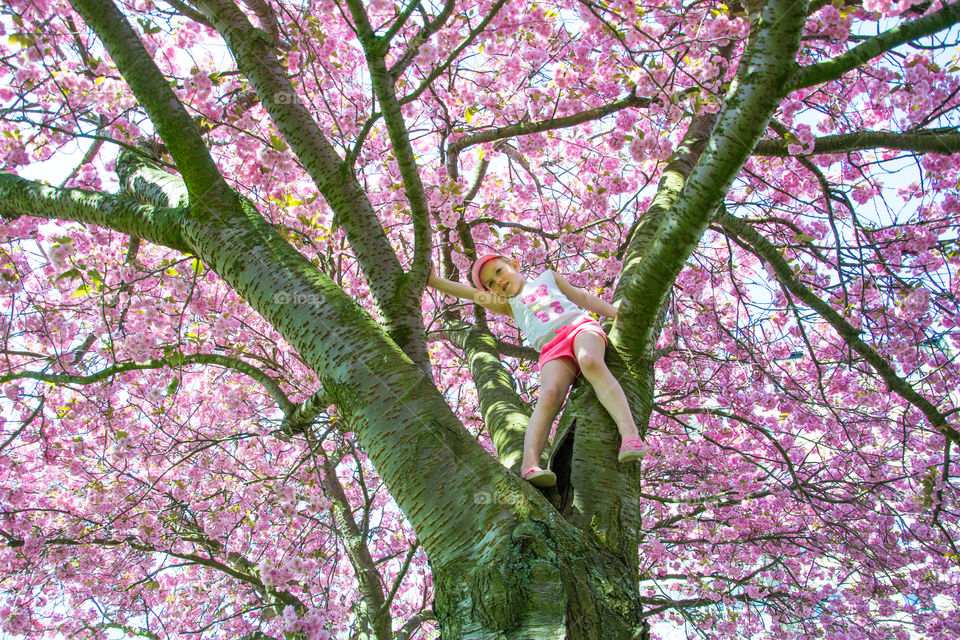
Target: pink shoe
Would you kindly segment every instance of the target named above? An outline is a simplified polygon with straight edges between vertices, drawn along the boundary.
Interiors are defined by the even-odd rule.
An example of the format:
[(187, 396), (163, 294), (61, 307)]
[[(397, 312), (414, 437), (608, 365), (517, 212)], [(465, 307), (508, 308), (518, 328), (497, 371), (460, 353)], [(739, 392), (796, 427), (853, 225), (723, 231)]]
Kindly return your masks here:
[(624, 439), (618, 455), (618, 462), (623, 463), (642, 459), (649, 449), (641, 437), (637, 436)]
[(538, 467), (532, 467), (521, 474), (521, 478), (540, 488), (546, 488), (555, 486), (556, 482), (556, 476), (551, 470), (543, 470)]

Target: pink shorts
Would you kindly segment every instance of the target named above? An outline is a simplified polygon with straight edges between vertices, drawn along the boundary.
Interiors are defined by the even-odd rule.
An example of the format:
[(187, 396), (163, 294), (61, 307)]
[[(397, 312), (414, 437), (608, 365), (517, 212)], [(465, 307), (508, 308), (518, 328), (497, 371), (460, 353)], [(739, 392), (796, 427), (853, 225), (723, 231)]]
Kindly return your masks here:
[(600, 334), (606, 343), (607, 338), (600, 324), (592, 318), (586, 318), (556, 330), (556, 337), (543, 346), (539, 360), (540, 367), (552, 360), (563, 357), (570, 358), (579, 369), (573, 349), (574, 342), (577, 336), (584, 332), (594, 332)]

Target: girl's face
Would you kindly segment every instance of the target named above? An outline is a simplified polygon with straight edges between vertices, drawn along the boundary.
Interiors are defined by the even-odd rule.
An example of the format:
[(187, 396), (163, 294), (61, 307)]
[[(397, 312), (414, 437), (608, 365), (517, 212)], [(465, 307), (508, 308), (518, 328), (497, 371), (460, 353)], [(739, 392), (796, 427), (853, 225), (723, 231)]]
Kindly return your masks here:
[(496, 258), (484, 264), (480, 271), (480, 281), (493, 293), (508, 297), (516, 296), (521, 290), (525, 280), (519, 272), (515, 261), (508, 261), (501, 258)]

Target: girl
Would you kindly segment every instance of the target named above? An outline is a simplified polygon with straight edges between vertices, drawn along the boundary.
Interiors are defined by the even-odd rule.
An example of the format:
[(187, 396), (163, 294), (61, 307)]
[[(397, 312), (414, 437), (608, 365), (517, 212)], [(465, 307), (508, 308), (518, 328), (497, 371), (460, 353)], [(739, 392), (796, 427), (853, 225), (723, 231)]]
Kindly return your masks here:
[(617, 424), (622, 440), (618, 461), (625, 462), (641, 459), (647, 449), (635, 426), (624, 392), (605, 364), (604, 357), (607, 339), (600, 325), (586, 314), (582, 308), (610, 318), (616, 317), (617, 309), (599, 298), (574, 287), (558, 274), (549, 269), (533, 280), (527, 280), (520, 274), (518, 262), (500, 254), (487, 254), (476, 260), (470, 271), (475, 288), (441, 278), (431, 272), (427, 284), (444, 293), (473, 301), (491, 311), (513, 317), (529, 342), (540, 352), (541, 380), (540, 394), (525, 433), (521, 477), (539, 487), (550, 487), (556, 483), (555, 473), (539, 468), (539, 462), (549, 431), (574, 380), (581, 371), (593, 387), (600, 401)]

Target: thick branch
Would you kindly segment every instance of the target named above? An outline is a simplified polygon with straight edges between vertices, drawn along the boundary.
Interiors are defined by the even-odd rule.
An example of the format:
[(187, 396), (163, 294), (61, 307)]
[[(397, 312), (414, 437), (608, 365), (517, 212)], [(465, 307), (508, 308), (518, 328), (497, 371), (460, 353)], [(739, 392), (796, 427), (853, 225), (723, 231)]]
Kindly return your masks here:
[(186, 207), (177, 209), (146, 205), (125, 197), (77, 189), (68, 189), (52, 187), (24, 179), (12, 174), (0, 173), (0, 216), (11, 218), (26, 215), (48, 219), (69, 220), (106, 227), (185, 253), (192, 252), (187, 240), (180, 233), (182, 222), (188, 215)]
[(936, 406), (913, 389), (876, 350), (860, 338), (860, 331), (851, 325), (833, 308), (796, 279), (788, 262), (774, 246), (748, 224), (724, 212), (719, 218), (719, 222), (726, 230), (742, 239), (755, 249), (757, 254), (773, 268), (778, 280), (795, 296), (825, 319), (845, 342), (875, 369), (889, 388), (922, 412), (934, 427), (950, 440), (960, 445), (960, 433), (950, 425)]
[(384, 317), (391, 338), (426, 372), (430, 369), (423, 336), (423, 326), (419, 306), (420, 294), (403, 272), (399, 261), (370, 203), (356, 177), (340, 158), (294, 90), (272, 48), (230, 0), (205, 0), (199, 3), (228, 45), (242, 74), (249, 79), (261, 102), (339, 220), (356, 255), (377, 305)]
[(328, 494), (333, 500), (335, 512), (343, 530), (341, 534), (345, 543), (348, 556), (358, 579), (361, 594), (367, 607), (376, 640), (391, 640), (391, 619), (388, 611), (384, 607), (384, 589), (382, 577), (378, 571), (363, 534), (353, 518), (351, 506), (337, 474), (336, 465), (320, 450), (323, 459), (324, 483)]
[(702, 154), (711, 131), (715, 124), (717, 113), (704, 115), (692, 122), (679, 145), (672, 155), (660, 178), (656, 195), (648, 208), (631, 231), (624, 262), (625, 266), (613, 298), (618, 301), (626, 289), (626, 285), (635, 278), (641, 259), (649, 249), (664, 218), (678, 200), (682, 189), (694, 166)]
[(477, 392), (484, 423), (496, 449), (498, 458), (507, 467), (518, 472), (522, 456), (524, 436), (531, 410), (515, 391), (514, 379), (500, 360), (496, 341), (493, 335), (465, 322), (460, 322), (444, 328), (452, 341), (464, 351)]
[(298, 433), (305, 433), (307, 428), (318, 416), (324, 410), (333, 402), (330, 396), (321, 388), (290, 411), (286, 411), (279, 430), (282, 434), (291, 435)]
[(401, 586), (407, 575), (413, 559), (416, 553), (420, 548), (419, 542), (413, 541), (407, 552), (402, 567), (394, 574), (394, 582), (383, 604), (383, 609), (389, 610)]
[[(710, 132), (716, 121), (716, 114), (708, 114), (692, 122), (662, 175), (654, 200), (632, 230), (624, 262), (625, 266), (614, 294), (614, 300), (618, 300), (635, 277), (642, 257), (647, 253), (663, 220), (675, 203), (688, 176), (704, 149)], [(624, 364), (632, 376), (621, 376), (625, 392), (632, 392), (630, 404), (635, 421), (641, 436), (646, 434), (654, 407), (656, 354), (653, 349), (657, 345), (653, 342), (645, 344), (645, 349), (639, 353), (634, 350), (635, 343), (626, 343), (620, 351)], [(667, 303), (663, 302), (657, 312), (654, 332), (659, 334), (666, 316)], [(618, 311), (618, 321), (621, 326), (629, 327), (637, 318), (621, 317)], [(611, 336), (614, 345), (620, 346), (619, 332)]]
[[(816, 138), (813, 149), (802, 155), (811, 155), (841, 153), (865, 149), (883, 148), (925, 153), (951, 154), (960, 152), (960, 135), (954, 128), (947, 131), (923, 131), (903, 133), (875, 131), (865, 131), (847, 134), (827, 136)], [(768, 139), (759, 142), (754, 151), (754, 155), (786, 157), (791, 155), (788, 150), (789, 141)]]
[(173, 7), (176, 11), (182, 15), (208, 27), (213, 28), (213, 25), (199, 12), (180, 0), (165, 0), (166, 3)]
[(271, 6), (264, 0), (243, 0), (245, 5), (256, 15), (260, 22), (261, 28), (272, 38), (275, 43), (278, 43), (280, 39), (279, 26), (276, 16)]
[(436, 616), (432, 609), (427, 609), (413, 616), (408, 620), (404, 624), (396, 633), (396, 640), (408, 640), (426, 620), (435, 620)]
[(947, 28), (960, 21), (960, 2), (952, 2), (935, 12), (919, 19), (898, 25), (858, 45), (849, 51), (831, 60), (799, 69), (784, 87), (783, 95), (795, 90), (837, 79), (846, 73), (862, 65), (867, 61), (910, 41), (931, 35)]
[(164, 171), (155, 163), (138, 154), (125, 150), (120, 153), (116, 163), (116, 170), (123, 190), (132, 197), (142, 202), (160, 207), (179, 207), (188, 205), (189, 199), (185, 184), (182, 178)]

